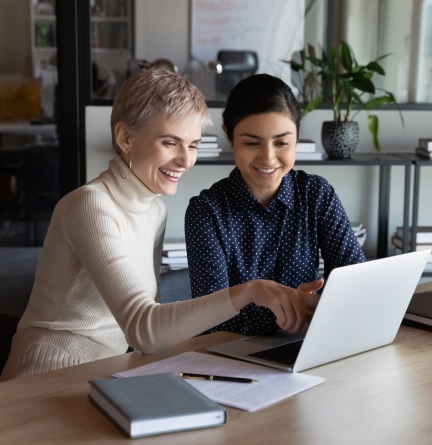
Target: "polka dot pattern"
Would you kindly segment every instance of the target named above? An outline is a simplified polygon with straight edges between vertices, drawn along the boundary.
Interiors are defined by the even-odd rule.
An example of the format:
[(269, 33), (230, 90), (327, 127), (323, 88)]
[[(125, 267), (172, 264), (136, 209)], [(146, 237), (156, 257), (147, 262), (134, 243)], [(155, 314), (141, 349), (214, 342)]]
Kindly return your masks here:
[[(277, 195), (268, 207), (263, 206), (250, 192), (236, 167), (228, 177), (214, 184), (210, 189), (202, 191), (199, 196), (191, 198), (186, 214), (185, 229), (188, 259), (193, 297), (203, 296), (224, 288), (255, 279), (269, 279), (297, 289), (300, 284), (316, 280), (318, 272), (320, 249), (325, 265), (325, 278), (334, 267), (366, 261), (365, 256), (351, 228), (350, 222), (343, 207), (332, 186), (322, 177), (292, 170), (284, 177)], [(239, 315), (215, 327), (211, 331), (227, 330), (249, 335), (255, 335), (275, 332), (278, 328), (273, 313), (268, 309), (251, 304), (241, 310)]]

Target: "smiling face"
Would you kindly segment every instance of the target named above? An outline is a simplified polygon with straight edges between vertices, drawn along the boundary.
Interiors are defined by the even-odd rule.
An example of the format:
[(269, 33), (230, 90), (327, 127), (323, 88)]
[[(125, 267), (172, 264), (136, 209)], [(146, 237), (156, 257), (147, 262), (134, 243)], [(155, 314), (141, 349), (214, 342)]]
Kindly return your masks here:
[(234, 129), (232, 142), (236, 164), (246, 184), (255, 198), (264, 205), (268, 205), (276, 194), (280, 186), (283, 176), (287, 174), (293, 166), (295, 161), (295, 151), (297, 136), (296, 126), (289, 116), (283, 113), (271, 112), (267, 113), (250, 115), (238, 123)]
[(178, 183), (186, 170), (195, 164), (197, 155), (197, 146), (201, 139), (201, 132), (202, 120), (201, 116), (192, 116), (194, 117), (171, 119), (157, 117), (138, 134), (134, 135), (123, 122), (116, 123), (115, 132), (116, 141), (123, 153), (122, 159), (128, 167), (130, 159), (132, 162), (132, 171), (138, 179), (154, 193), (165, 195), (172, 195), (176, 192)]

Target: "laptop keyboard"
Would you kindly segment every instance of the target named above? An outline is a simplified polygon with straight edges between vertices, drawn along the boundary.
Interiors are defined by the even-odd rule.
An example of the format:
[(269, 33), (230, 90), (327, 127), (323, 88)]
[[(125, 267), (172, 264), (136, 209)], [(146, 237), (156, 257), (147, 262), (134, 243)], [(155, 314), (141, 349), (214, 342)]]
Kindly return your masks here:
[(254, 357), (288, 365), (292, 365), (295, 361), (300, 350), (303, 340), (298, 341), (286, 344), (260, 351), (255, 353), (249, 354), (250, 357)]

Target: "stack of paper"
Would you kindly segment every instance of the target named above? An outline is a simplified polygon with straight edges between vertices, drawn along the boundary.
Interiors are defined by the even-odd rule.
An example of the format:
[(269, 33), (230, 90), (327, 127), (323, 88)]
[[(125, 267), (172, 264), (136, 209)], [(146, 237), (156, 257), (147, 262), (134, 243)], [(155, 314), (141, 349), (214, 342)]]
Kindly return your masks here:
[(298, 139), (296, 146), (296, 160), (319, 160), (323, 159), (323, 153), (316, 151), (316, 145), (315, 141), (307, 139)]
[(122, 372), (114, 374), (114, 377), (126, 377), (173, 372), (177, 374), (184, 373), (209, 374), (245, 378), (256, 380), (256, 383), (243, 383), (209, 380), (187, 380), (187, 382), (203, 393), (212, 400), (221, 404), (249, 411), (254, 411), (279, 401), (324, 382), (324, 378), (303, 374), (287, 372), (255, 364), (213, 355), (194, 352), (187, 352), (163, 360)]
[(219, 157), (221, 152), (222, 152), (222, 148), (219, 147), (217, 135), (204, 134), (201, 139), (201, 143), (198, 146), (198, 150), (197, 159), (206, 158), (212, 158)]
[(162, 265), (162, 271), (173, 270), (184, 268), (188, 267), (185, 238), (166, 238), (163, 243), (161, 263)]
[(432, 138), (419, 138), (419, 144), (417, 148), (416, 146), (416, 154), (420, 156), (425, 158), (432, 159)]

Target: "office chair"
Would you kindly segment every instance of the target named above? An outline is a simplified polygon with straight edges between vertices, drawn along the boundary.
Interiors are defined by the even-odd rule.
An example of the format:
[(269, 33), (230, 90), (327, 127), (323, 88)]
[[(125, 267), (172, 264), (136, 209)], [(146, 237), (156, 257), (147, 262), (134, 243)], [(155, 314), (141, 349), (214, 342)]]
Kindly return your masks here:
[(233, 87), (241, 80), (253, 74), (255, 74), (258, 68), (258, 55), (255, 51), (243, 50), (220, 50), (217, 55), (217, 60), (222, 66), (222, 72), (216, 75), (216, 93), (218, 99), (226, 99)]
[(192, 297), (190, 285), (189, 270), (187, 267), (182, 269), (174, 270), (161, 273), (160, 294), (161, 303), (167, 303), (175, 301), (191, 299)]
[(16, 331), (17, 327), (20, 317), (16, 315), (6, 314), (0, 314), (0, 374), (6, 362), (11, 348), (12, 339)]

